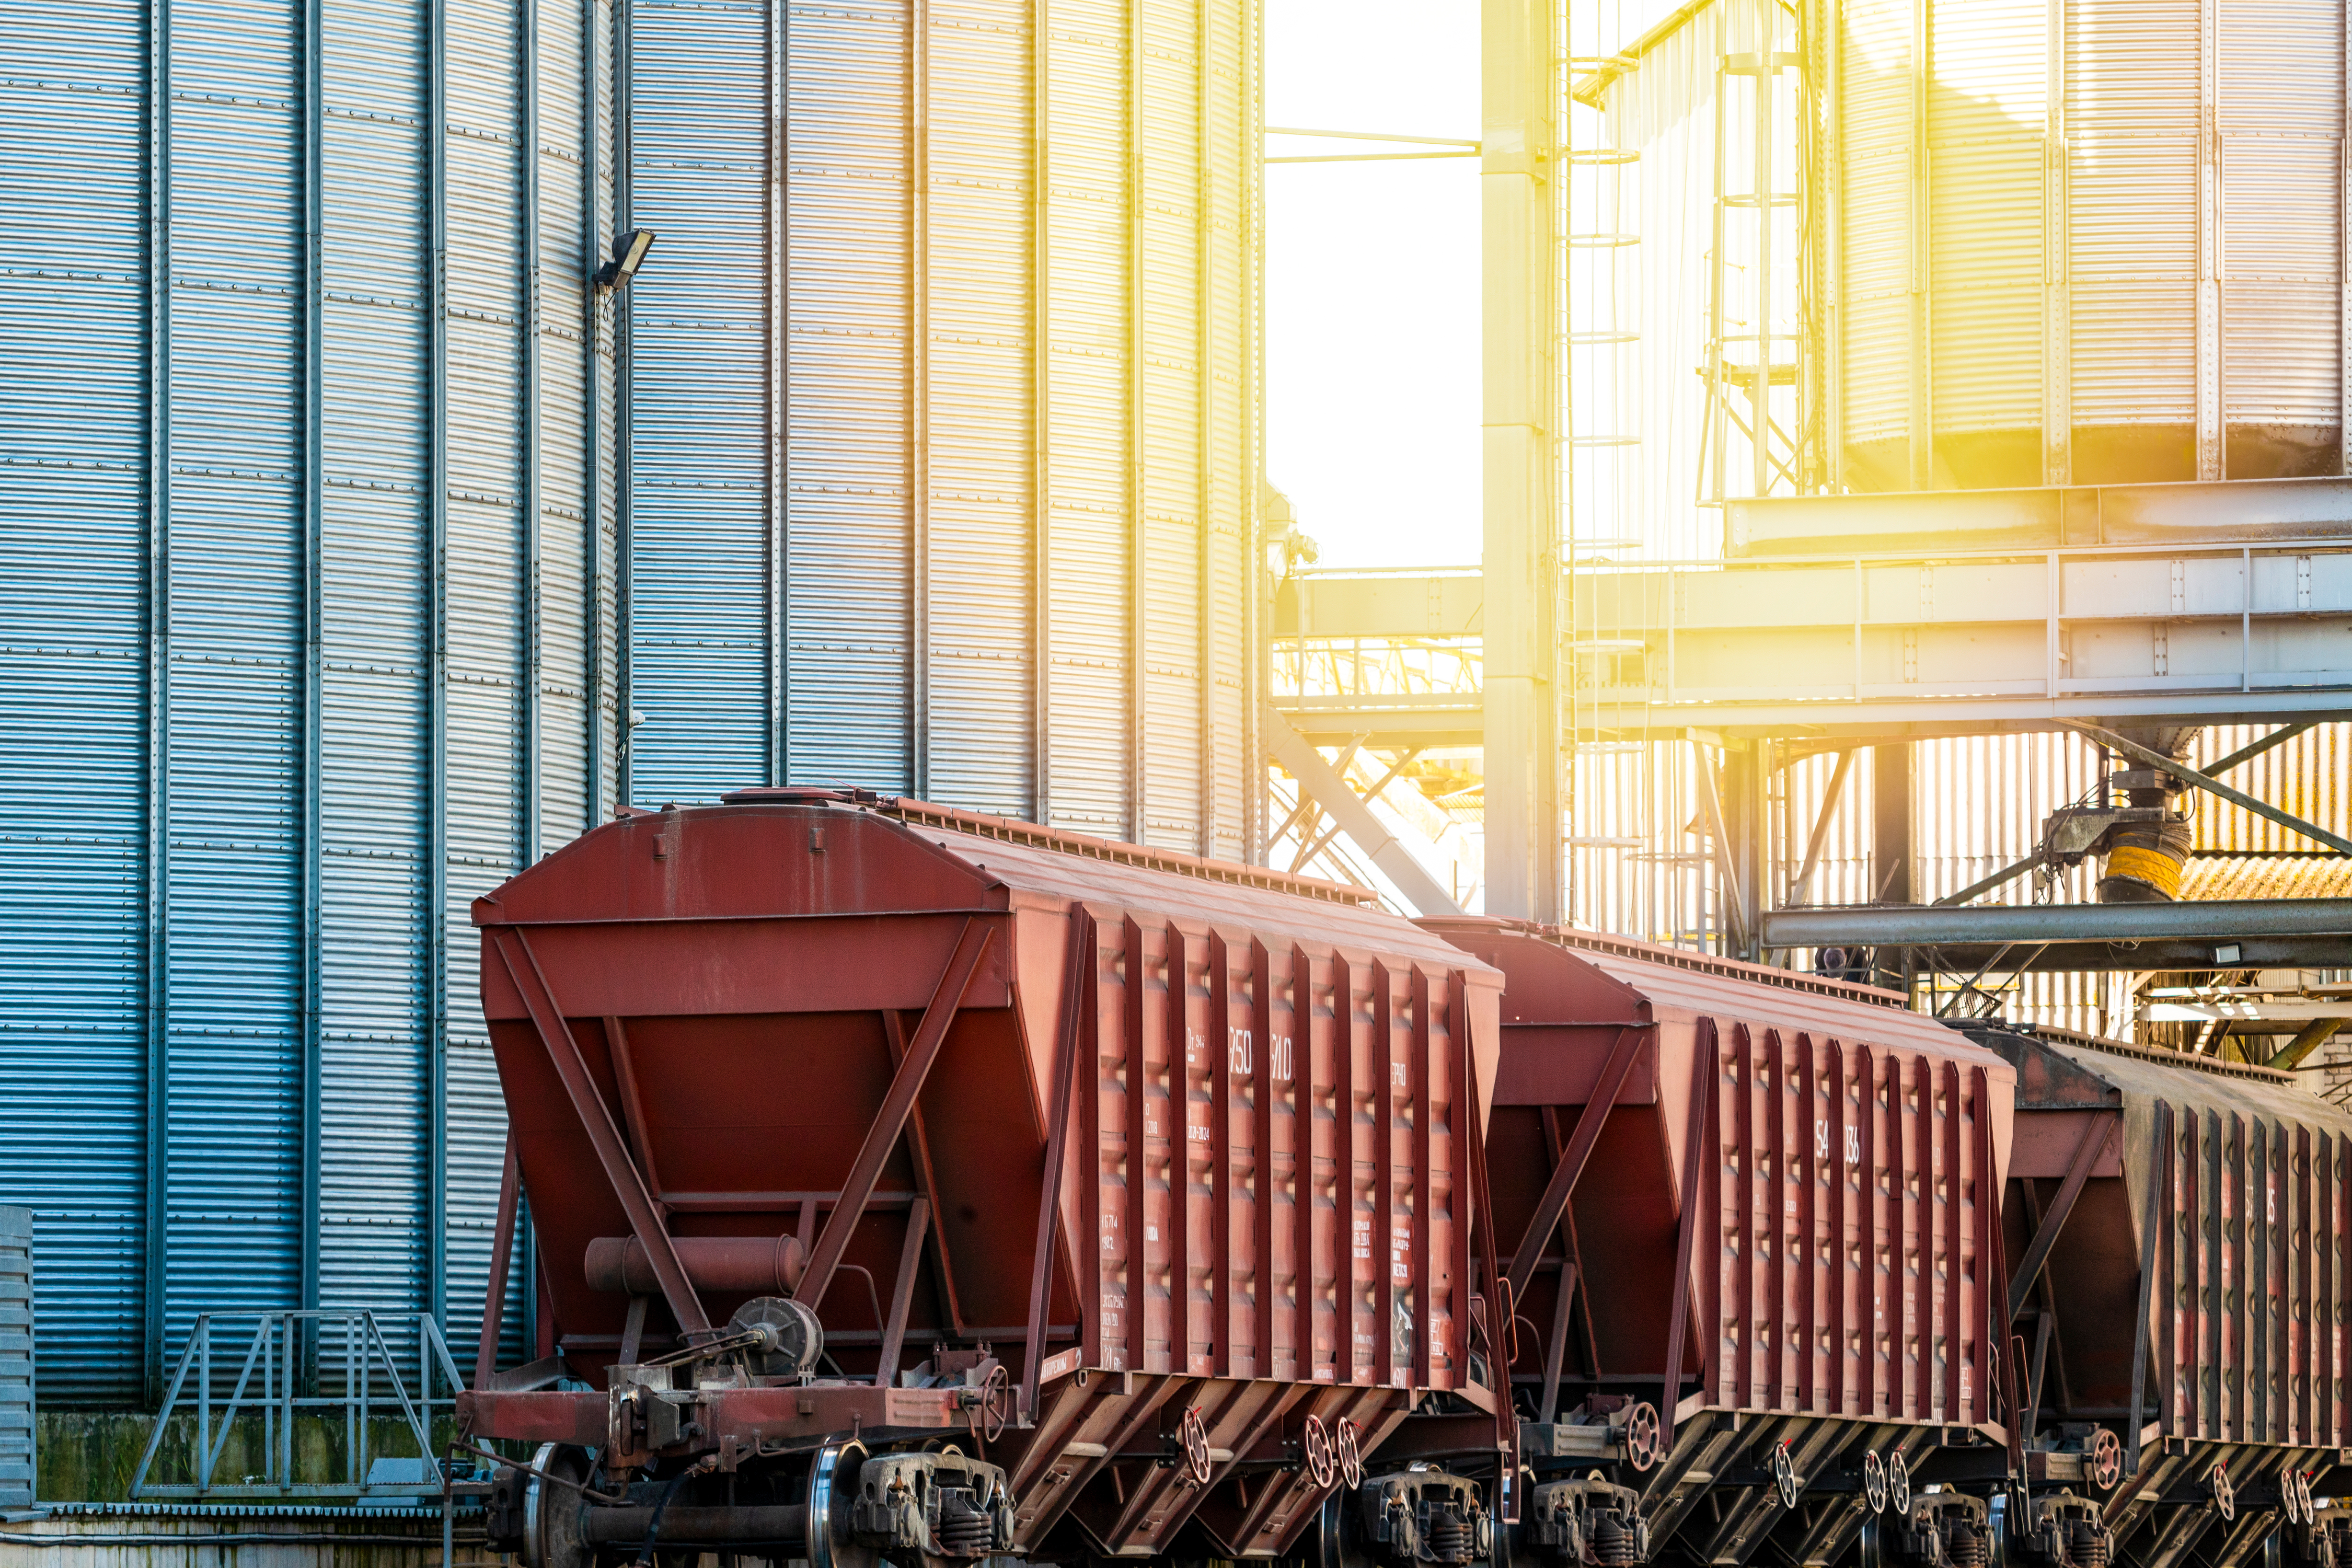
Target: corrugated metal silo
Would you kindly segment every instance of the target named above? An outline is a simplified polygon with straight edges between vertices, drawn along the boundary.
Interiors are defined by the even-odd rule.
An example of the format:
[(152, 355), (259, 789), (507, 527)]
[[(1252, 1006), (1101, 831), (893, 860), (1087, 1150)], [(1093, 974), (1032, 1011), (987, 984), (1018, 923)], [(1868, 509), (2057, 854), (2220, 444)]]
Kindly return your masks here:
[(1897, 489), (2338, 473), (2345, 470), (2345, 26), (2342, 7), (2316, 0), (1823, 0), (1812, 9), (1828, 62), (1821, 172), (1832, 186), (1817, 262), (1826, 307), (1837, 479), (1853, 489)]
[(193, 1314), (324, 1304), (444, 1309), (457, 1330), (479, 1297), (504, 1121), (472, 993), (468, 899), (590, 822), (614, 762), (611, 659), (594, 631), (609, 617), (613, 504), (611, 346), (586, 285), (610, 221), (610, 12), (595, 0), (180, 0), (18, 11), (0, 111), (0, 191), (26, 232), (0, 299), (0, 494), (12, 531), (0, 560), (0, 710), (8, 714), (0, 899), (12, 935), (0, 963), (0, 1194), (36, 1209), (42, 1253), (40, 1375), (45, 1401), (99, 1405), (138, 1400)]
[(855, 783), (1185, 849), (1245, 854), (1258, 793), (1251, 638), (1258, 464), (1258, 0), (877, 0), (782, 7), (642, 0), (632, 10), (630, 218), (664, 237), (631, 301), (629, 793), (640, 804), (702, 798), (759, 777)]

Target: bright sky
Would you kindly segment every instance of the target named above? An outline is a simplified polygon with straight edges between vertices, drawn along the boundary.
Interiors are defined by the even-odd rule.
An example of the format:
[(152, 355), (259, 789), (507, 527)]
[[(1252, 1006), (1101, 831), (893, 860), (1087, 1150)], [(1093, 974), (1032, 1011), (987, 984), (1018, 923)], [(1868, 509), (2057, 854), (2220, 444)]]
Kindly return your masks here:
[[(1423, 162), (1277, 164), (1266, 168), (1268, 479), (1292, 500), (1326, 566), (1474, 565), (1480, 555), (1479, 162), (1473, 157)], [(1479, 0), (1266, 0), (1267, 126), (1469, 139), (1480, 136)], [(1577, 8), (1575, 51), (1581, 58), (1622, 47), (1662, 19), (1678, 0), (1593, 0)], [(1413, 150), (1268, 135), (1268, 156)]]
[[(1265, 170), (1267, 220), (1268, 479), (1293, 501), (1326, 566), (1475, 564), (1480, 552), (1478, 161), (1475, 157), (1425, 162), (1277, 164)], [(1477, 0), (1265, 0), (1268, 126), (1471, 139), (1480, 135)], [(1268, 155), (1406, 151), (1337, 141), (1267, 137)]]

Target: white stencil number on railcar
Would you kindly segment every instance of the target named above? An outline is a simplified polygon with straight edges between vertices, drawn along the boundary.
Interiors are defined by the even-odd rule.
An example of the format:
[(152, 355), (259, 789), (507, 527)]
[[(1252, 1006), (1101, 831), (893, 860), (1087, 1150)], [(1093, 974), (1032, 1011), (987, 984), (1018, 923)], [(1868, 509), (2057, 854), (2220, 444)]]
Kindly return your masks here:
[[(1843, 1132), (1843, 1159), (1846, 1165), (1859, 1164), (1859, 1127), (1848, 1126)], [(1815, 1154), (1818, 1159), (1824, 1160), (1831, 1158), (1831, 1134), (1827, 1121), (1817, 1121)]]

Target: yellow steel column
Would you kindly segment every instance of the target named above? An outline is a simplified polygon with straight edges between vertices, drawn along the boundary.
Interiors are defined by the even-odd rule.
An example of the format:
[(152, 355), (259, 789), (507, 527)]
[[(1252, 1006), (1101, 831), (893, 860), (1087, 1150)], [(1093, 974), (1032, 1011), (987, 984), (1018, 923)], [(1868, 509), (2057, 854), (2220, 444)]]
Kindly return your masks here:
[(1482, 0), (1483, 416), (1485, 806), (1486, 912), (1549, 921), (1559, 919), (1561, 839), (1557, 604), (1561, 581), (1557, 524), (1558, 457), (1556, 448), (1558, 296), (1553, 169), (1559, 51), (1552, 0)]

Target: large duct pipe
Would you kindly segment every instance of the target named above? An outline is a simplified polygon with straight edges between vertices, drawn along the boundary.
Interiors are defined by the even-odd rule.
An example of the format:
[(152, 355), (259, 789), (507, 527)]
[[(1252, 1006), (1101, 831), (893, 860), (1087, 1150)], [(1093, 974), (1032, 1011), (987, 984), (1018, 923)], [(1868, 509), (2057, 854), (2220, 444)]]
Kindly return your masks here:
[[(2193, 829), (2187, 816), (2160, 822), (2122, 825), (2113, 828), (2095, 894), (2101, 903), (2170, 902), (2178, 899), (2184, 866), (2193, 846)], [(2117, 731), (2140, 746), (2183, 762), (2203, 730), (2198, 726), (2168, 726)], [(2168, 809), (2179, 792), (2165, 788), (2150, 769), (2134, 767), (2126, 773), (2146, 775), (2146, 784), (2135, 781), (2125, 792), (2133, 807)]]
[[(795, 1237), (674, 1237), (672, 1243), (689, 1282), (697, 1290), (720, 1295), (789, 1295), (796, 1288), (806, 1264), (805, 1249)], [(646, 1250), (635, 1237), (597, 1238), (589, 1242), (583, 1264), (590, 1289), (656, 1297), (661, 1290)]]

